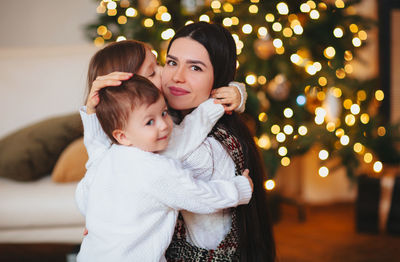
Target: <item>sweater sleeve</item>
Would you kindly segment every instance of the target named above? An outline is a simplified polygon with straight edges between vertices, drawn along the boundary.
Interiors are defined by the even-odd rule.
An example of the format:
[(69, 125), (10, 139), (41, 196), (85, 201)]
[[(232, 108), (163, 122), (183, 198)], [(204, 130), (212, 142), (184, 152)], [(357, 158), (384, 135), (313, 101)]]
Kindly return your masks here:
[(233, 81), (229, 83), (229, 86), (233, 86), (236, 87), (241, 95), (241, 101), (239, 106), (234, 110), (239, 113), (243, 113), (245, 110), (245, 106), (247, 98), (248, 95), (246, 91), (246, 86), (242, 83)]
[(88, 187), (86, 182), (86, 176), (83, 178), (82, 178), (80, 182), (79, 182), (75, 191), (75, 200), (77, 204), (78, 208), (80, 212), (83, 216), (86, 216), (86, 211), (88, 196)]
[(157, 176), (157, 180), (152, 182), (152, 186), (151, 191), (158, 200), (170, 207), (177, 210), (187, 210), (194, 213), (208, 214), (213, 213), (226, 208), (249, 203), (252, 192), (248, 180), (242, 176), (237, 176), (229, 180), (218, 180), (206, 181), (193, 179), (189, 171), (182, 169), (178, 162), (168, 159), (164, 159), (161, 170), (162, 174)]
[(88, 160), (86, 164), (86, 169), (88, 169), (96, 158), (97, 158), (107, 150), (111, 145), (111, 141), (108, 137), (104, 132), (97, 118), (96, 114), (86, 114), (86, 106), (82, 106), (79, 110), (83, 125), (84, 133), (84, 143), (88, 153)]
[(187, 115), (179, 125), (174, 126), (168, 146), (166, 150), (162, 154), (177, 160), (182, 160), (200, 146), (206, 138), (208, 134), (219, 119), (224, 113), (224, 109), (222, 105), (214, 103), (214, 99), (208, 99), (197, 107), (194, 111)]

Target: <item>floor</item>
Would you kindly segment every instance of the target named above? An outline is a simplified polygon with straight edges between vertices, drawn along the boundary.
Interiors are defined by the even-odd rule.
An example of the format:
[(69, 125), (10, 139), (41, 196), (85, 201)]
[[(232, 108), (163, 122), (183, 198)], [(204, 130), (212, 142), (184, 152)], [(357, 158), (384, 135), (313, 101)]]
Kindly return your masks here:
[[(278, 262), (340, 262), (400, 262), (400, 236), (393, 236), (386, 234), (368, 234), (355, 232), (354, 217), (354, 204), (339, 204), (327, 206), (311, 207), (306, 207), (305, 211), (306, 218), (305, 222), (299, 222), (297, 210), (292, 206), (285, 204), (281, 206), (281, 218), (274, 228), (277, 247), (278, 258)], [(77, 246), (65, 245), (0, 245), (0, 246), (0, 262), (71, 262), (74, 260), (67, 260), (66, 254), (73, 253)]]
[(354, 221), (355, 215), (353, 204), (335, 204), (337, 205), (314, 207), (306, 207), (306, 222), (299, 222), (297, 212), (292, 206), (282, 205), (282, 216), (279, 222), (276, 224), (274, 229), (279, 262), (318, 262), (322, 261), (327, 262), (334, 262), (338, 261), (349, 262), (400, 262), (400, 236), (394, 236), (382, 233), (378, 234), (357, 233), (355, 230), (355, 225)]

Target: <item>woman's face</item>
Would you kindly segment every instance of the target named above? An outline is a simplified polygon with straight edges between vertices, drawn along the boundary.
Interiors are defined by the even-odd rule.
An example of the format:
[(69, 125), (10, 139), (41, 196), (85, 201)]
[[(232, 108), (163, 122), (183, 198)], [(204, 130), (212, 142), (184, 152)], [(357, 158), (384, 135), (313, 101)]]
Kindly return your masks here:
[(204, 101), (208, 99), (213, 85), (214, 79), (213, 68), (207, 50), (198, 42), (190, 38), (177, 38), (172, 44), (166, 59), (166, 63), (163, 69), (162, 76), (162, 91), (168, 102), (169, 106), (177, 110), (186, 110), (195, 108)]
[(158, 64), (155, 56), (148, 47), (147, 49), (146, 47), (146, 54), (145, 59), (142, 64), (142, 65), (137, 72), (138, 75), (145, 77), (151, 81), (158, 89), (161, 89), (161, 79), (162, 67)]

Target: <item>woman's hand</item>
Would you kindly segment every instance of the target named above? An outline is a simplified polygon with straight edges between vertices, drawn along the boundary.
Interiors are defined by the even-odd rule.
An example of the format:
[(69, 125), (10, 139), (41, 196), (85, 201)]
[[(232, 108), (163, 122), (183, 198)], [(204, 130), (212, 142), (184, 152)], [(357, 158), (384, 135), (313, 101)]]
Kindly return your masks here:
[(226, 113), (231, 114), (233, 110), (235, 110), (241, 103), (241, 95), (237, 88), (233, 86), (224, 86), (226, 87), (216, 88), (218, 89), (213, 89), (211, 93), (211, 97), (215, 99), (215, 103), (223, 105)]
[(120, 86), (123, 80), (128, 80), (133, 75), (132, 73), (122, 72), (112, 72), (112, 73), (102, 76), (98, 76), (92, 84), (91, 89), (89, 93), (88, 98), (86, 102), (86, 106), (87, 114), (91, 114), (95, 113), (95, 109), (99, 102), (99, 98), (98, 93), (100, 89), (110, 86)]
[(247, 169), (245, 169), (242, 174), (242, 176), (243, 176), (248, 179), (249, 183), (251, 187), (252, 193), (254, 189), (254, 186), (252, 180), (249, 175), (249, 170)]

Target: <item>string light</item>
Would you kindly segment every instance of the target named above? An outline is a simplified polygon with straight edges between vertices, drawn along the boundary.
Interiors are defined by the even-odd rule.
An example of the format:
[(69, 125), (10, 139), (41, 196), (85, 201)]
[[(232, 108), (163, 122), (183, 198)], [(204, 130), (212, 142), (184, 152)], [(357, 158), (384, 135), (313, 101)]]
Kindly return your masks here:
[(290, 158), (288, 157), (283, 157), (281, 160), (281, 165), (284, 166), (289, 166), (290, 164)]
[(137, 10), (131, 7), (127, 9), (126, 10), (125, 12), (126, 16), (131, 17), (136, 17), (138, 13)]
[(243, 33), (248, 34), (250, 34), (251, 33), (253, 29), (251, 25), (250, 24), (247, 24), (243, 25), (242, 29)]
[(283, 15), (287, 15), (289, 12), (289, 8), (286, 3), (282, 2), (281, 2), (279, 3), (278, 3), (276, 7), (278, 11), (279, 14)]
[(378, 90), (375, 92), (375, 96), (376, 100), (381, 101), (384, 99), (384, 92), (382, 90)]
[(323, 167), (319, 168), (318, 172), (319, 176), (323, 177), (327, 177), (329, 173), (329, 169), (325, 166), (321, 166)]
[(308, 129), (304, 126), (300, 126), (298, 130), (298, 132), (301, 136), (305, 136), (308, 132)]
[(382, 162), (378, 161), (376, 161), (373, 166), (373, 168), (374, 172), (379, 173), (382, 171), (383, 167)]
[(278, 125), (274, 124), (271, 128), (271, 133), (276, 135), (277, 134), (280, 132), (280, 127)]
[(270, 191), (274, 189), (275, 188), (275, 184), (274, 180), (270, 180), (272, 179), (268, 180), (265, 182), (265, 188)]
[(290, 108), (285, 108), (284, 111), (284, 116), (287, 118), (291, 118), (293, 115), (293, 110)]

